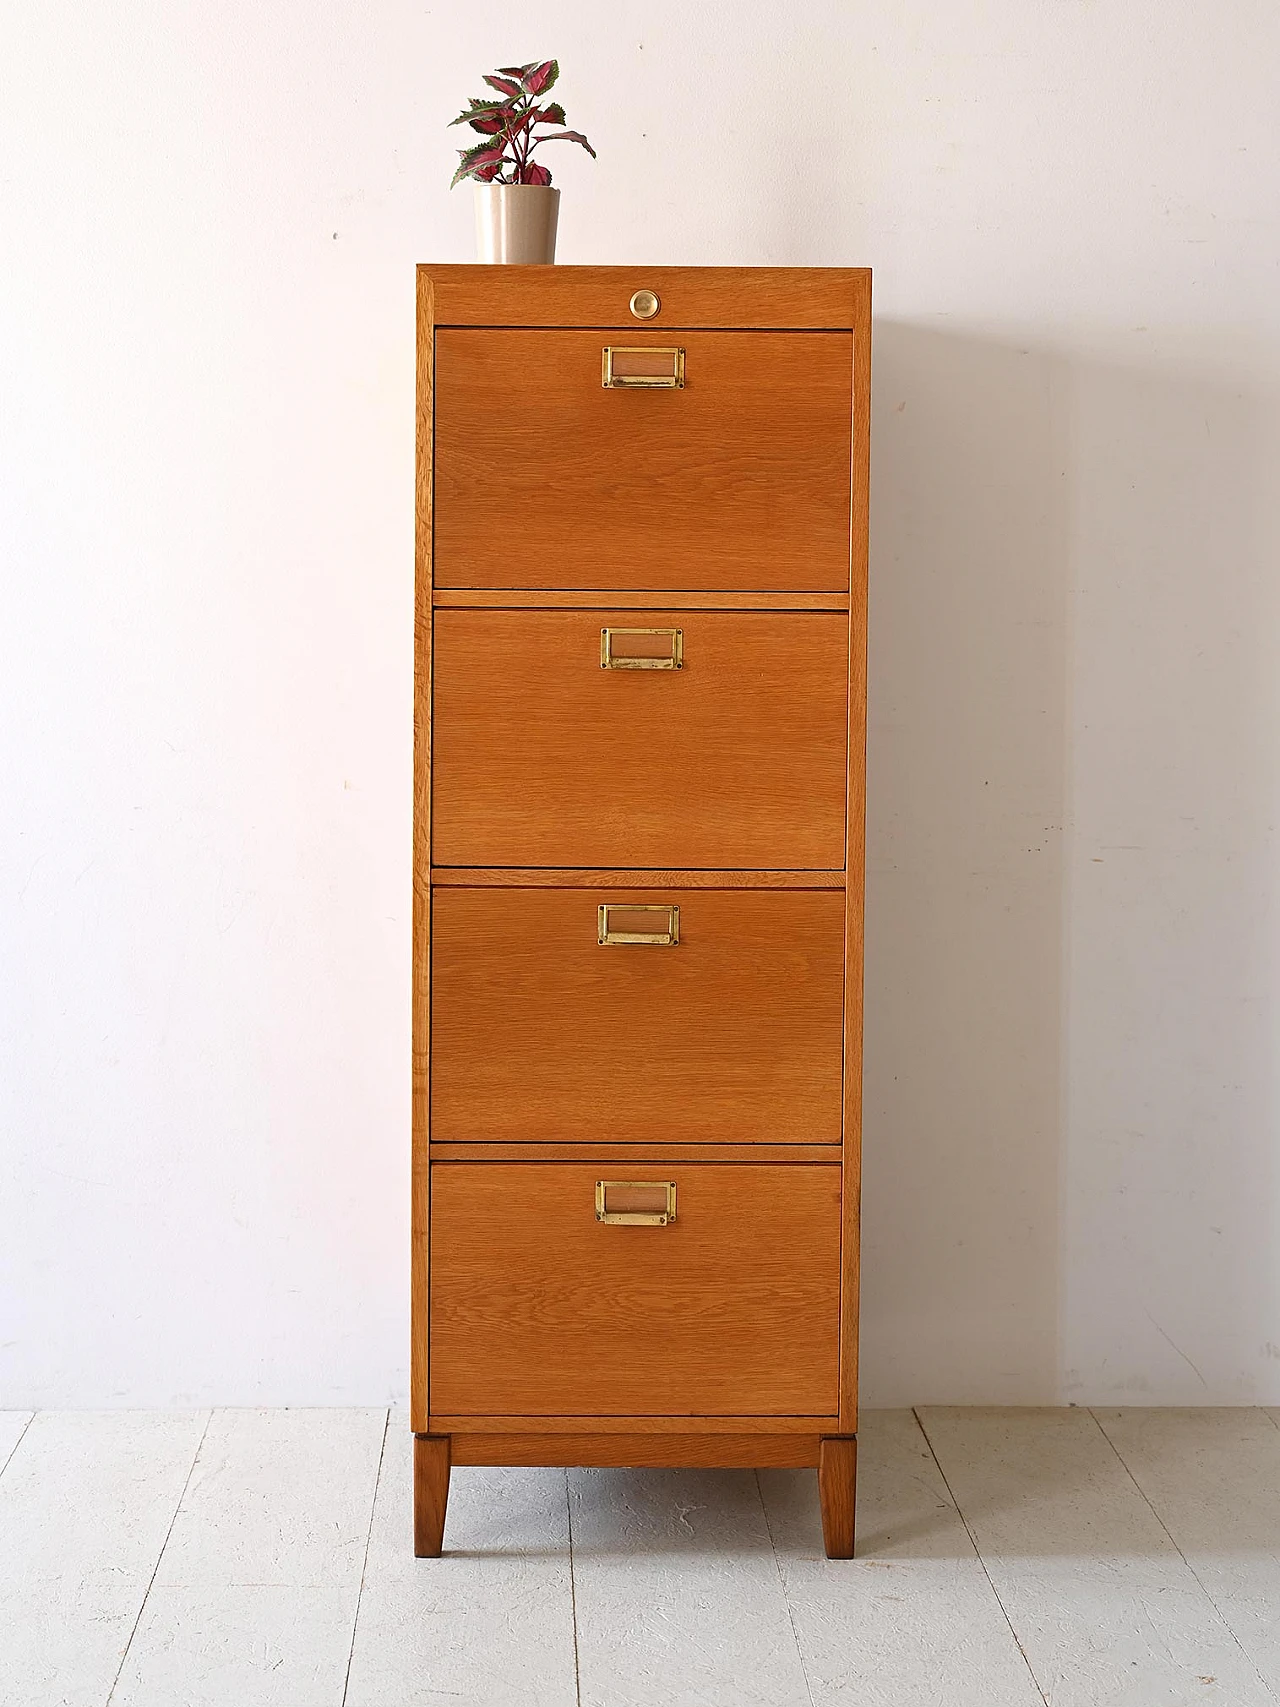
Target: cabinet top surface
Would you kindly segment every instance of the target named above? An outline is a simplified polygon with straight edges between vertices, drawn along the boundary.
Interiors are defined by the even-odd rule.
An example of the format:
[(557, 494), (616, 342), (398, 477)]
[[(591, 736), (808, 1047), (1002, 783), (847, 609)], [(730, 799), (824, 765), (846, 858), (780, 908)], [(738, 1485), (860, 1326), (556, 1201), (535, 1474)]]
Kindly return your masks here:
[[(418, 267), (419, 309), (435, 325), (646, 327), (655, 330), (706, 326), (811, 330), (848, 330), (865, 324), (870, 314), (871, 269), (825, 268), (616, 266), (423, 264)], [(658, 299), (657, 311), (640, 316), (630, 306), (636, 292), (650, 292)]]

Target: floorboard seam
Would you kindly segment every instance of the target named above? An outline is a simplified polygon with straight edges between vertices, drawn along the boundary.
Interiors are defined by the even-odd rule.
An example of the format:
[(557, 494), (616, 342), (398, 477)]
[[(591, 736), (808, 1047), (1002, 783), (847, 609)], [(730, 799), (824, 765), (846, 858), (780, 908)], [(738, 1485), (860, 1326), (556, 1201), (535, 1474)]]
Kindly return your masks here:
[(141, 1621), (178, 1516), (181, 1510), (203, 1447), (214, 1413), (211, 1408), (206, 1414), (206, 1421), (173, 1512), (153, 1568), (106, 1700), (106, 1707), (111, 1706)]
[(754, 1473), (756, 1485), (781, 1591), (784, 1600), (810, 1707), (815, 1707), (813, 1692), (795, 1622), (794, 1614), (771, 1526), (760, 1480), (758, 1468)]
[(577, 1707), (581, 1707), (581, 1694), (578, 1627), (572, 1512), (572, 1505), (569, 1483), (569, 1471), (567, 1466), (564, 1471), (564, 1479), (569, 1557), (575, 1687), (575, 1697)]
[(370, 1506), (370, 1514), (362, 1562), (362, 1566), (352, 1625), (351, 1641), (349, 1646), (342, 1701), (342, 1707), (346, 1707), (353, 1658), (367, 1569), (371, 1538), (385, 1457), (385, 1448), (389, 1431), (390, 1413), (389, 1408), (384, 1418), (384, 1428)]
[(1137, 1492), (1152, 1514), (1212, 1608), (1220, 1623), (1258, 1679), (1265, 1691), (1273, 1700), (1277, 1699), (1275, 1692), (1237, 1636), (1220, 1607), (1179, 1545), (1158, 1511), (1143, 1489), (1093, 1409), (1089, 1408), (1089, 1415)]
[(974, 1534), (947, 1477), (916, 1407), (912, 1407), (912, 1414), (973, 1549), (975, 1555), (1025, 1665), (1033, 1686), (1045, 1707), (1049, 1707), (1049, 1698), (1039, 1681), (997, 1588), (990, 1574)]
[(36, 1413), (33, 1409), (30, 1413), (11, 1449), (0, 1466), (0, 1477), (4, 1473), (22, 1442), (35, 1417)]

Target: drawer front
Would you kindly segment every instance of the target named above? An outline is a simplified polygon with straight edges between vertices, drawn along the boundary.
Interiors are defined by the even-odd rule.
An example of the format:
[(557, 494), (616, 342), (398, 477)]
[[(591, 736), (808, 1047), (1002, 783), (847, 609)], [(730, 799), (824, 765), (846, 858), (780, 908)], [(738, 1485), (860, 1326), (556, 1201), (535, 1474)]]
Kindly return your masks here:
[[(842, 1016), (845, 909), (844, 891), (617, 891), (440, 887), (433, 894), (431, 1137), (440, 1142), (839, 1143), (842, 1129)], [(679, 941), (599, 941), (602, 904), (611, 936), (663, 937), (675, 923)]]
[[(852, 335), (838, 332), (641, 331), (441, 328), (435, 342), (434, 581), (439, 587), (595, 588), (733, 590), (849, 590), (850, 546)], [(683, 387), (627, 385), (637, 366), (672, 375), (676, 359), (655, 353), (682, 349)], [(604, 348), (646, 353), (614, 360), (623, 386), (602, 384)]]
[(657, 1165), (630, 1174), (648, 1193), (605, 1193), (606, 1213), (666, 1201), (653, 1187), (675, 1186), (675, 1216), (664, 1225), (616, 1224), (597, 1220), (597, 1183), (616, 1178), (616, 1167), (552, 1164), (440, 1164), (431, 1169), (430, 1384), (432, 1412), (439, 1415), (548, 1416), (826, 1416), (837, 1409), (840, 1218), (839, 1166)]
[[(848, 620), (838, 613), (441, 610), (435, 616), (433, 743), (433, 863), (446, 866), (587, 867), (678, 869), (842, 869), (845, 860)], [(649, 663), (672, 663), (679, 645), (680, 668), (633, 668), (624, 653), (650, 649)], [(612, 664), (602, 668), (602, 631), (607, 627)]]

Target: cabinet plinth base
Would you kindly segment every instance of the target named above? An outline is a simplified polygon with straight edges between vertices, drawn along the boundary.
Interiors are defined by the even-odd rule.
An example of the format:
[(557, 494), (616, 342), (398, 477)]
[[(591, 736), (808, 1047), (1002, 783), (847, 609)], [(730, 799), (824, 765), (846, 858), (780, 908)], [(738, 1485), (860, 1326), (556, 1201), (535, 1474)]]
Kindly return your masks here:
[(451, 1465), (619, 1468), (718, 1468), (817, 1467), (825, 1553), (832, 1559), (853, 1558), (856, 1467), (856, 1437), (766, 1433), (524, 1434), (475, 1432), (450, 1435), (414, 1435), (414, 1528), (416, 1557), (438, 1557), (441, 1553)]

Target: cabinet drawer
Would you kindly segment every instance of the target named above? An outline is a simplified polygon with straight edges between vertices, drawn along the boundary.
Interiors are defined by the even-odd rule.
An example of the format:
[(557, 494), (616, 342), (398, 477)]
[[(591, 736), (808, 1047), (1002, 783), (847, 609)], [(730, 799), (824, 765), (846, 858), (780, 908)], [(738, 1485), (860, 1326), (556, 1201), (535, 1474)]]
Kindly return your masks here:
[[(434, 619), (432, 863), (449, 866), (696, 869), (841, 869), (845, 861), (848, 618), (836, 613), (441, 610)], [(625, 668), (641, 660), (617, 654), (650, 651), (649, 663), (672, 663), (679, 645), (680, 668)], [(602, 632), (609, 629), (610, 660), (625, 667), (602, 667)]]
[[(433, 894), (431, 956), (432, 1049), (431, 1137), (440, 1142), (839, 1143), (842, 1127), (844, 891), (617, 891), (440, 887)], [(600, 942), (600, 905), (609, 905), (610, 935), (661, 935), (677, 921), (679, 943)], [(628, 907), (658, 907), (656, 912), (628, 914)]]
[(438, 1164), (431, 1169), (430, 1404), (439, 1415), (596, 1416), (831, 1415), (837, 1408), (841, 1183), (839, 1166), (658, 1165), (629, 1174), (649, 1192), (605, 1193), (606, 1206), (665, 1202), (654, 1187), (674, 1185), (675, 1216), (664, 1225), (611, 1224), (597, 1220), (597, 1182), (616, 1178), (616, 1167), (552, 1164)]
[[(641, 331), (441, 328), (435, 341), (434, 580), (439, 587), (593, 588), (848, 591), (850, 581), (852, 335), (840, 332)], [(676, 359), (651, 352), (683, 350), (683, 387), (606, 387), (602, 384), (604, 348), (646, 352), (615, 365), (673, 371)]]

